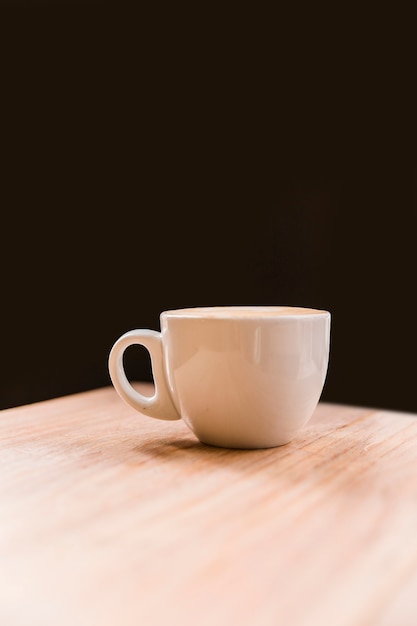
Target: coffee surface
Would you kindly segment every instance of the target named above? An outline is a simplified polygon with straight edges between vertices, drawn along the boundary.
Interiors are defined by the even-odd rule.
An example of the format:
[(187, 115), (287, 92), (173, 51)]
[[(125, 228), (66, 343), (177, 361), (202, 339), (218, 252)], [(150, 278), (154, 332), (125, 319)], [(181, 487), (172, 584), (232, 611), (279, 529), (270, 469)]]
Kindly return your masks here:
[(225, 318), (230, 317), (234, 318), (243, 317), (287, 317), (307, 315), (312, 315), (327, 314), (328, 312), (324, 310), (315, 309), (304, 307), (280, 306), (215, 306), (211, 307), (200, 307), (170, 310), (162, 313), (169, 316), (217, 318)]

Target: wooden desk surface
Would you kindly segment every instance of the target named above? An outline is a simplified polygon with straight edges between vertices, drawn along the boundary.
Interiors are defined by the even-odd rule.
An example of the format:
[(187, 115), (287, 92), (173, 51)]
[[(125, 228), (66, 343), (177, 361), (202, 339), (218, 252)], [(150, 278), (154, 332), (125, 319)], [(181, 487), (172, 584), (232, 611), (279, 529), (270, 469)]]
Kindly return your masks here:
[(164, 625), (317, 626), (416, 626), (417, 615), (417, 416), (399, 413), (320, 403), (311, 421), (295, 442), (280, 448), (252, 451), (227, 450), (201, 445), (182, 422), (160, 422), (134, 412), (110, 387), (0, 412), (0, 625), (5, 626), (157, 626)]

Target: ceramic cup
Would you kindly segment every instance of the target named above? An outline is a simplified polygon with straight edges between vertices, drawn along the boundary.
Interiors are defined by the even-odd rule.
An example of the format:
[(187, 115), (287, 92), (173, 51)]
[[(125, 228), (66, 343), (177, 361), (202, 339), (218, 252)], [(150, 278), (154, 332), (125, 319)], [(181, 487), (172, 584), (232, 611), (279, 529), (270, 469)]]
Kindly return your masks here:
[[(150, 417), (168, 420), (182, 419), (202, 443), (231, 448), (263, 448), (279, 446), (290, 442), (311, 417), (321, 396), (328, 368), (330, 337), (330, 315), (328, 311), (299, 307), (277, 306), (214, 306), (163, 311), (160, 316), (161, 332), (145, 329), (132, 330), (122, 335), (115, 343), (109, 355), (109, 372), (112, 383), (121, 397), (136, 410)], [(133, 344), (143, 345), (150, 353), (155, 389), (154, 396), (146, 397), (133, 388), (126, 375), (123, 365), (123, 355), (126, 349)]]

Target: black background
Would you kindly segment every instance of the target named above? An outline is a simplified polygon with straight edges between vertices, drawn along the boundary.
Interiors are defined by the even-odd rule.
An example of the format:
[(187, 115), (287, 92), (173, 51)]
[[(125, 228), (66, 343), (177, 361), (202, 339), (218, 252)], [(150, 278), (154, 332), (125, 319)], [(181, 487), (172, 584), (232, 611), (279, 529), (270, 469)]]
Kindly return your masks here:
[[(262, 5), (226, 12), (224, 4), (195, 8), (116, 2), (2, 2), (0, 5), (2, 122), (1, 209), (2, 319), (0, 409), (111, 384), (106, 363), (112, 343), (126, 330), (139, 327), (158, 329), (161, 310), (186, 306), (230, 304), (288, 304), (328, 309), (332, 314), (331, 360), (322, 400), (417, 412), (416, 373), (417, 320), (415, 311), (416, 223), (415, 72), (412, 23), (405, 15), (354, 13), (338, 15), (326, 9), (267, 12)], [(127, 356), (130, 377), (149, 380), (149, 361), (141, 349), (131, 348)]]

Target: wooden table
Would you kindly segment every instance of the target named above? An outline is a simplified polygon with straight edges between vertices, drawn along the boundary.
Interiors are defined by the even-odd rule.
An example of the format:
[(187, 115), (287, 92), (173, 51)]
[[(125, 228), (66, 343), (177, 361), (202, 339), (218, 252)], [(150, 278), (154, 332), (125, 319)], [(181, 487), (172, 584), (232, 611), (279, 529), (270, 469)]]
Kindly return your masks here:
[[(227, 450), (201, 445), (182, 422), (158, 422), (135, 412), (109, 387), (0, 412), (0, 626), (158, 626), (162, 625), (317, 626), (416, 626), (417, 615), (417, 415), (321, 403), (311, 421), (295, 442), (280, 448), (253, 451)], [(150, 393), (151, 385), (139, 384), (143, 392)]]

